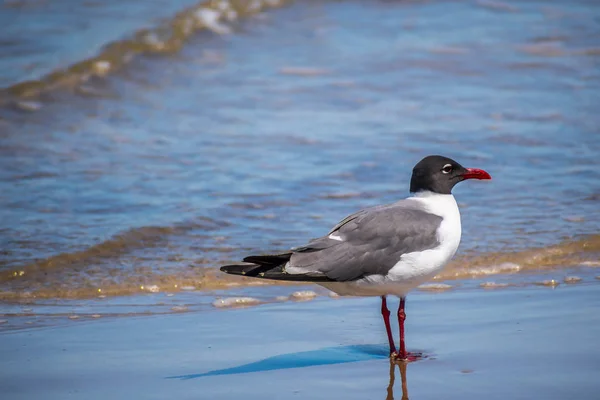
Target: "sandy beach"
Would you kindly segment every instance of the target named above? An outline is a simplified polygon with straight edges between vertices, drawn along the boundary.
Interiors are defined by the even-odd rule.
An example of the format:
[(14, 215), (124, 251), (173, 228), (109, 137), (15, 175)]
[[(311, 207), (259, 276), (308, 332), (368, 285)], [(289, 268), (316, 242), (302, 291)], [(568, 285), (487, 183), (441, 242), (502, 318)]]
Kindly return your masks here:
[(5, 399), (106, 399), (240, 399), (333, 399), (450, 398), (473, 399), (562, 399), (566, 398), (595, 399), (600, 388), (600, 348), (595, 345), (600, 334), (600, 285), (599, 281), (575, 285), (489, 290), (462, 290), (439, 293), (415, 293), (409, 297), (407, 326), (409, 351), (424, 351), (428, 358), (406, 365), (404, 390), (400, 367), (394, 367), (392, 377), (376, 298), (318, 298), (312, 301), (271, 304), (250, 308), (193, 312), (177, 315), (128, 318), (73, 323), (69, 326), (30, 329), (4, 333), (1, 338), (0, 355), (3, 361), (0, 391)]

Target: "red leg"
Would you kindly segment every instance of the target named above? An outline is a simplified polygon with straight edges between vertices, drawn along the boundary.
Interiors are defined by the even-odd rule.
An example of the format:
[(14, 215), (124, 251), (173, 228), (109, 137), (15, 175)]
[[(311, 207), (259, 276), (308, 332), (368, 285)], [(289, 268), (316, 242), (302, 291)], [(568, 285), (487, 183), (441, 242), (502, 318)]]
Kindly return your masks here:
[(408, 354), (407, 354), (405, 345), (405, 341), (404, 322), (406, 318), (405, 309), (405, 297), (401, 297), (399, 306), (397, 314), (399, 323), (400, 343), (400, 351), (398, 357), (401, 359), (407, 359)]
[(393, 356), (396, 354), (396, 350), (393, 338), (389, 319), (390, 313), (389, 309), (387, 307), (386, 296), (381, 296), (382, 303), (381, 307), (381, 311), (385, 325), (389, 343), (390, 351), (390, 355)]

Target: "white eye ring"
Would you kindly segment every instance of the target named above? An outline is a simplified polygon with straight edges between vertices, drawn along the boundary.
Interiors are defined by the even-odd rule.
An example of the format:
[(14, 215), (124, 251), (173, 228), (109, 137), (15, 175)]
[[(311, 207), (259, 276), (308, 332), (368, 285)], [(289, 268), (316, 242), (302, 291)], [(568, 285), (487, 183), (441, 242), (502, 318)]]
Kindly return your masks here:
[(447, 164), (442, 168), (442, 172), (445, 174), (449, 174), (452, 170), (453, 169), (451, 164)]

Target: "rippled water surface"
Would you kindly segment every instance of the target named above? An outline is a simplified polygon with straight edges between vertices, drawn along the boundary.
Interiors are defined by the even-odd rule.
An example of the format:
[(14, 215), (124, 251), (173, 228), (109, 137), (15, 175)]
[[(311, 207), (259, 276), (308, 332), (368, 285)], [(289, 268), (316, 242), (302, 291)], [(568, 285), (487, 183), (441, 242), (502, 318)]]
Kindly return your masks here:
[[(13, 90), (8, 86), (47, 75), (46, 67), (55, 65), (50, 54), (61, 29), (71, 29), (76, 38), (61, 45), (70, 56), (86, 59), (81, 47), (98, 48), (97, 41), (114, 41), (190, 5), (185, 2), (154, 2), (164, 13), (150, 6), (113, 29), (106, 16), (139, 8), (134, 3), (95, 4), (102, 16), (89, 12), (77, 17), (63, 10), (45, 21), (48, 31), (19, 31), (18, 40), (0, 42), (9, 55), (0, 61), (5, 98), (0, 114), (0, 286), (4, 297), (35, 295), (50, 297), (137, 293), (143, 285), (158, 284), (165, 287), (227, 282), (211, 268), (252, 251), (272, 251), (302, 244), (309, 238), (321, 235), (346, 214), (366, 206), (393, 201), (407, 195), (411, 167), (424, 155), (440, 153), (455, 158), (465, 166), (483, 168), (494, 176), (491, 182), (467, 182), (454, 189), (463, 216), (463, 240), (455, 270), (468, 269), (465, 277), (481, 266), (505, 265), (495, 272), (516, 272), (523, 266), (597, 265), (600, 248), (600, 114), (600, 4), (593, 1), (456, 2), (382, 1), (303, 1), (223, 24), (226, 29), (201, 30), (187, 38), (182, 48), (159, 54), (141, 52), (115, 71), (88, 74), (73, 84), (33, 92)], [(35, 26), (44, 16), (23, 6), (22, 20)], [(21, 52), (36, 60), (35, 74), (22, 63)]]
[(42, 0), (6, 0), (0, 6), (0, 23), (3, 29), (0, 35), (0, 45), (2, 49), (2, 72), (0, 76), (0, 87), (11, 86), (27, 80), (34, 80), (93, 56), (107, 43), (127, 37), (133, 32), (143, 27), (153, 27), (166, 16), (173, 14), (185, 7), (194, 4), (194, 0), (147, 0), (143, 2), (110, 0), (97, 1), (93, 0), (81, 1), (59, 0), (46, 1)]

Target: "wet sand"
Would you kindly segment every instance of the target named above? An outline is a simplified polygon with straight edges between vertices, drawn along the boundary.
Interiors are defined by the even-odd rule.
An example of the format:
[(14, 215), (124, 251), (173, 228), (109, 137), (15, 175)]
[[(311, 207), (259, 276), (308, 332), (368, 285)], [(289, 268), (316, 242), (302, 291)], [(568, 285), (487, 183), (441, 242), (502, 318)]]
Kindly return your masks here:
[(425, 352), (428, 358), (407, 365), (403, 391), (401, 367), (394, 367), (395, 380), (390, 381), (390, 364), (386, 356), (385, 336), (376, 298), (318, 298), (314, 301), (272, 304), (242, 309), (204, 311), (173, 315), (76, 322), (69, 326), (21, 330), (2, 334), (0, 348), (1, 368), (0, 391), (6, 399), (58, 399), (71, 398), (94, 399), (166, 398), (187, 399), (282, 399), (293, 398), (324, 399), (409, 398), (514, 399), (562, 399), (566, 398), (595, 399), (600, 388), (600, 347), (596, 345), (600, 332), (600, 285), (600, 281), (556, 287), (532, 287), (495, 290), (469, 289), (439, 293), (416, 292), (408, 297), (408, 350)]

